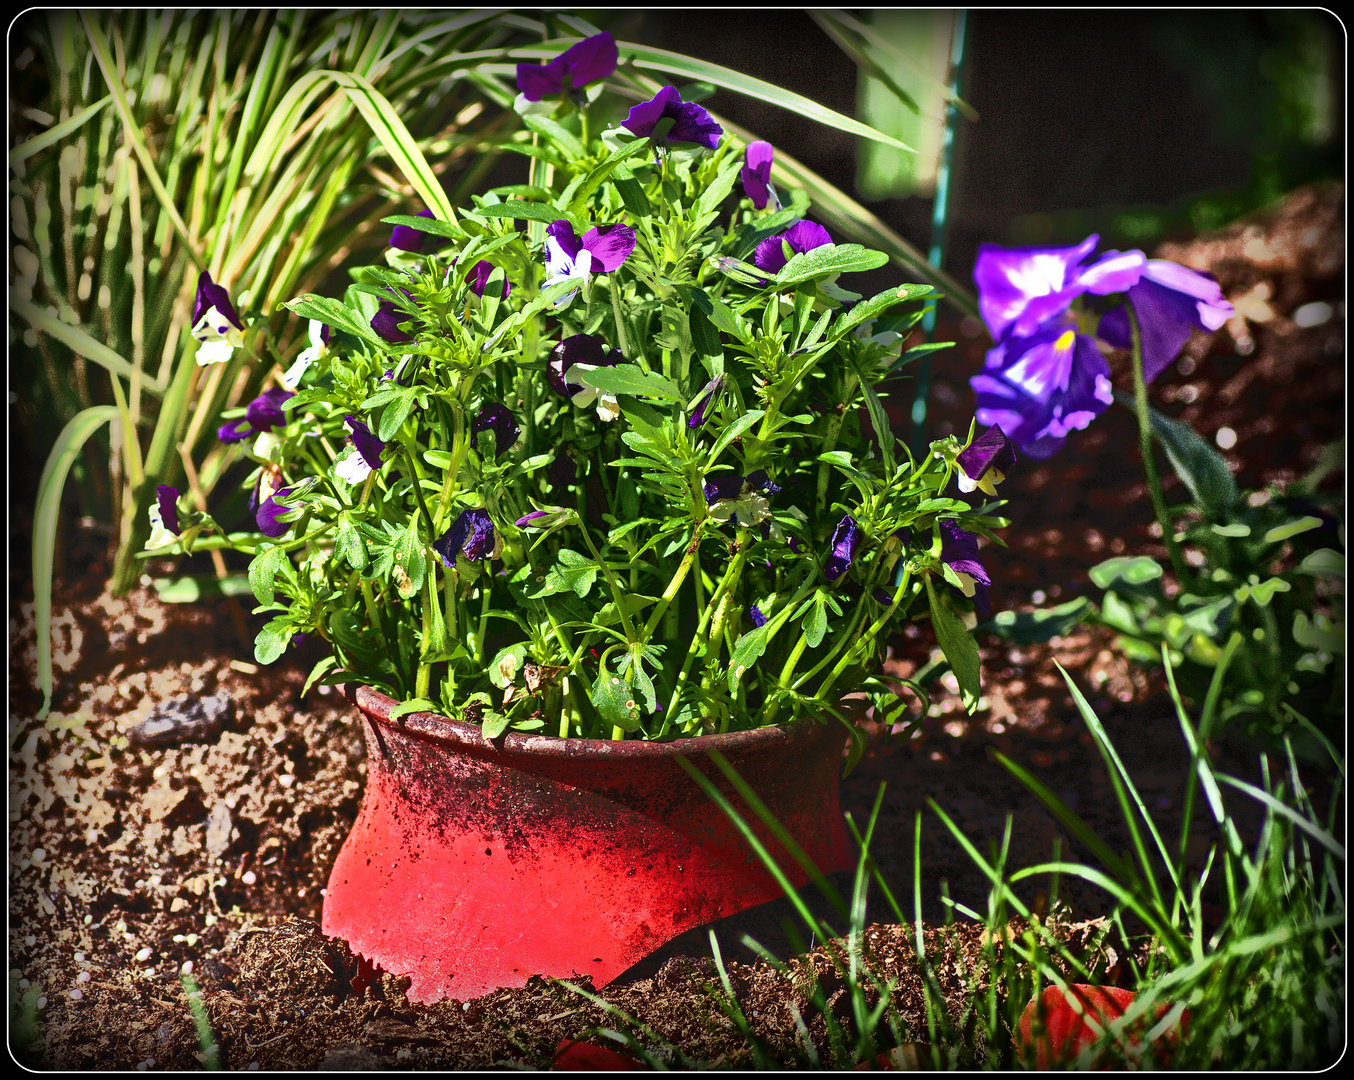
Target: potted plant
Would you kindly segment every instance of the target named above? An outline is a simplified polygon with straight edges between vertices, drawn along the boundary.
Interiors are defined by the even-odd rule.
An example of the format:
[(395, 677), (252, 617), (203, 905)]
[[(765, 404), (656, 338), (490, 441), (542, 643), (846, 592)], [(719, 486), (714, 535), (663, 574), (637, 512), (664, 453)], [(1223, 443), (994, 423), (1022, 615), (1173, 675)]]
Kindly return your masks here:
[[(153, 514), (155, 551), (226, 545), (252, 554), (249, 579), (267, 621), (256, 639), (256, 659), (269, 664), (305, 634), (330, 646), (306, 683), (337, 683), (365, 715), (370, 761), (363, 809), (330, 877), (323, 926), (385, 969), (412, 975), (411, 997), (473, 996), (539, 974), (590, 974), (600, 986), (676, 933), (779, 895), (750, 848), (683, 770), (681, 758), (722, 781), (709, 755), (723, 754), (823, 871), (851, 865), (836, 794), (842, 750), (864, 706), (890, 722), (907, 707), (876, 674), (884, 640), (903, 620), (929, 617), (970, 707), (979, 693), (971, 606), (986, 606), (977, 539), (1005, 525), (988, 499), (1015, 455), (1000, 429), (937, 441), (917, 460), (891, 433), (879, 386), (933, 346), (902, 347), (935, 293), (929, 285), (893, 285), (868, 299), (845, 290), (838, 275), (882, 267), (885, 254), (833, 239), (811, 219), (803, 192), (776, 194), (770, 145), (735, 143), (702, 107), (669, 85), (598, 132), (596, 91), (618, 62), (615, 42), (600, 33), (546, 64), (518, 69), (533, 183), (494, 190), (452, 213), (396, 216), (386, 264), (359, 271), (341, 299), (305, 295), (285, 305), (311, 322), (311, 344), (270, 389), (219, 429), (258, 465), (248, 479), (255, 518), (247, 532), (223, 533), (207, 515), (179, 512), (175, 490), (163, 487)], [(228, 351), (239, 326), (228, 296), (204, 275), (194, 326), (208, 358)]]

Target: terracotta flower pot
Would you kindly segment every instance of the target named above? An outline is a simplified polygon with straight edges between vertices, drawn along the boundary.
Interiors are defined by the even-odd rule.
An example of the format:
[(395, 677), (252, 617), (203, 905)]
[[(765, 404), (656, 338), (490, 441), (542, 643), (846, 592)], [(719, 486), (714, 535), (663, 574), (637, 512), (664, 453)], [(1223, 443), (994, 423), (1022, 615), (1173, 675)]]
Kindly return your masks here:
[[(1127, 1012), (1137, 995), (1120, 987), (1070, 983), (1067, 993), (1055, 986), (1047, 987), (1027, 1004), (1018, 1023), (1016, 1038), (1017, 1049), (1026, 1065), (1041, 1070), (1072, 1067), (1083, 1049), (1096, 1043), (1104, 1029)], [(1171, 1049), (1188, 1026), (1191, 1014), (1185, 1009), (1178, 1025), (1163, 1036), (1154, 1047), (1157, 1065), (1168, 1066)], [(1140, 1021), (1130, 1035), (1130, 1051), (1135, 1047), (1141, 1053), (1140, 1039), (1147, 1028), (1161, 1019), (1173, 1006), (1163, 1002), (1158, 1005), (1150, 1022)], [(1091, 1061), (1092, 1068), (1114, 1068), (1124, 1066), (1114, 1050)], [(1072, 1004), (1073, 997), (1080, 1004), (1080, 1013)]]
[(447, 996), (468, 1000), (501, 987), (522, 987), (533, 974), (566, 978), (588, 974), (599, 988), (675, 935), (775, 898), (782, 892), (729, 821), (678, 764), (683, 755), (718, 783), (798, 887), (808, 879), (737, 796), (707, 754), (715, 748), (726, 757), (825, 874), (855, 865), (839, 806), (839, 778), (846, 733), (839, 723), (815, 721), (664, 743), (570, 739), (515, 733), (490, 741), (478, 727), (425, 713), (388, 719), (394, 701), (364, 686), (343, 689), (364, 715), (368, 752), (367, 784), (361, 811), (331, 870), (321, 928), (388, 972), (411, 976), (410, 999), (430, 1003)]

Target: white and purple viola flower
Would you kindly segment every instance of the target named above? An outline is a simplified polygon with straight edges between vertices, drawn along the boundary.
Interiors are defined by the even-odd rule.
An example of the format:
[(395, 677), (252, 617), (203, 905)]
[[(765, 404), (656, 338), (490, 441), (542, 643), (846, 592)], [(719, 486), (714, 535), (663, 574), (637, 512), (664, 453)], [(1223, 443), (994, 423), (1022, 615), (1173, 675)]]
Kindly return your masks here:
[(295, 395), (292, 391), (284, 388), (273, 388), (265, 391), (248, 404), (243, 418), (226, 423), (219, 428), (217, 434), (220, 441), (230, 443), (242, 441), (252, 435), (270, 432), (275, 428), (285, 426), (287, 419), (284, 409), (285, 402)]
[(520, 92), (528, 102), (539, 102), (543, 97), (563, 94), (578, 102), (581, 96), (579, 92), (589, 85), (607, 78), (615, 72), (619, 57), (615, 40), (609, 32), (603, 32), (579, 42), (546, 64), (526, 63), (517, 65), (517, 84)]
[[(547, 278), (543, 284), (543, 289), (572, 279), (586, 285), (592, 273), (609, 273), (622, 266), (635, 247), (636, 239), (634, 230), (623, 224), (595, 226), (579, 237), (569, 221), (560, 218), (547, 226), (545, 244)], [(579, 292), (575, 289), (556, 301), (557, 308), (567, 306)]]
[(830, 582), (837, 580), (850, 566), (854, 560), (861, 538), (861, 530), (853, 517), (848, 514), (841, 519), (829, 542), (829, 554), (824, 566), (824, 576)]
[(327, 355), (330, 336), (330, 327), (312, 318), (309, 322), (308, 332), (309, 346), (299, 354), (296, 360), (282, 376), (282, 384), (289, 390), (297, 389), (305, 373), (313, 363)]
[[(974, 268), (980, 312), (996, 345), (988, 354), (982, 373), (970, 380), (977, 397), (978, 423), (999, 424), (1020, 451), (1040, 460), (1061, 449), (1070, 430), (1085, 428), (1112, 400), (1108, 366), (1094, 340), (1074, 320), (1068, 309), (1079, 296), (1126, 293), (1141, 326), (1144, 378), (1150, 382), (1173, 361), (1195, 328), (1215, 330), (1233, 311), (1213, 278), (1173, 263), (1147, 259), (1141, 251), (1109, 252), (1087, 263), (1099, 237), (1094, 234), (1078, 245), (1064, 248), (1005, 248), (983, 244)], [(1119, 306), (1101, 318), (1098, 333), (1108, 344), (1127, 349), (1131, 344), (1127, 312)]]
[(740, 172), (740, 178), (744, 191), (756, 210), (764, 210), (769, 202), (774, 202), (776, 211), (781, 210), (781, 203), (770, 183), (770, 176), (774, 155), (773, 147), (769, 142), (755, 141), (748, 144), (745, 151), (745, 163)]
[(728, 472), (713, 474), (702, 484), (710, 518), (738, 526), (750, 527), (766, 521), (772, 516), (767, 496), (777, 494), (782, 488), (771, 480), (765, 470), (758, 469), (745, 476)]
[(365, 423), (348, 414), (343, 421), (348, 430), (352, 446), (345, 455), (335, 461), (334, 472), (337, 477), (352, 485), (365, 482), (368, 476), (381, 467), (381, 456), (386, 444), (374, 434)]
[(148, 514), (151, 525), (151, 534), (146, 544), (147, 548), (157, 548), (173, 544), (182, 533), (177, 508), (178, 490), (170, 485), (159, 485), (156, 490), (156, 499), (149, 508)]
[(600, 339), (588, 334), (577, 334), (563, 340), (552, 349), (547, 365), (547, 378), (552, 387), (578, 407), (595, 406), (598, 418), (609, 422), (621, 414), (616, 395), (603, 393), (587, 381), (588, 373), (603, 367), (615, 366), (622, 358), (618, 351), (608, 349)]
[(479, 507), (462, 511), (444, 534), (430, 544), (448, 569), (454, 569), (458, 554), (472, 562), (488, 558), (497, 558), (502, 549), (502, 543), (487, 512)]
[(972, 443), (956, 457), (958, 487), (963, 494), (978, 490), (990, 496), (996, 496), (996, 485), (1003, 481), (1007, 472), (1013, 467), (1017, 459), (1015, 448), (998, 423), (993, 424), (986, 432)]
[(674, 121), (662, 141), (696, 144), (714, 150), (723, 134), (723, 128), (714, 121), (706, 110), (697, 104), (683, 101), (676, 87), (666, 86), (653, 98), (632, 107), (621, 126), (635, 135), (644, 138), (651, 137), (660, 121), (667, 119)]
[(209, 272), (203, 271), (200, 275), (195, 296), (191, 334), (198, 343), (196, 362), (201, 366), (228, 361), (236, 348), (243, 345), (243, 325), (225, 287), (213, 282)]
[(978, 544), (976, 535), (967, 532), (951, 520), (943, 520), (939, 523), (942, 541), (941, 560), (955, 575), (959, 581), (961, 591), (965, 596), (973, 599), (979, 612), (985, 614), (990, 610), (987, 588), (991, 583), (990, 577), (978, 558)]

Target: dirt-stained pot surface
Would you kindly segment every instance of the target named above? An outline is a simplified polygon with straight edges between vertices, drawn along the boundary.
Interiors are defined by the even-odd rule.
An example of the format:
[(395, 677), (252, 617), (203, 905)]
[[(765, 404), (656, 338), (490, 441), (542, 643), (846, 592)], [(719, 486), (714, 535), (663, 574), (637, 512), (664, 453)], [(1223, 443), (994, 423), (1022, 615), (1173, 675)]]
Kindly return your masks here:
[[(467, 1002), (410, 1005), (397, 978), (372, 971), (317, 928), (327, 876), (361, 801), (366, 765), (358, 714), (335, 691), (300, 693), (312, 656), (259, 669), (252, 661), (250, 598), (170, 606), (146, 586), (118, 599), (106, 595), (104, 540), (72, 526), (54, 608), (56, 696), (50, 716), (38, 723), (30, 569), (10, 565), (8, 964), (11, 992), (39, 1005), (11, 1029), (11, 1049), (42, 1069), (200, 1069), (204, 1056), (183, 975), (199, 987), (221, 1066), (232, 1069), (548, 1066), (559, 1041), (622, 1022), (597, 1005), (543, 981)], [(865, 758), (843, 783), (843, 807), (862, 828), (882, 782), (886, 785), (872, 852), (910, 916), (914, 826), (920, 813), (923, 921), (956, 1005), (967, 976), (977, 980), (982, 926), (946, 911), (940, 895), (980, 912), (986, 910), (984, 878), (926, 804), (932, 798), (984, 852), (1012, 817), (1010, 866), (1030, 865), (1060, 851), (1087, 858), (990, 755), (995, 748), (1033, 772), (1117, 849), (1126, 847), (1106, 776), (1053, 661), (1066, 667), (1096, 709), (1167, 836), (1183, 791), (1185, 751), (1159, 672), (1131, 666), (1113, 650), (1110, 632), (1082, 630), (1039, 647), (981, 638), (985, 703), (969, 718), (945, 676), (919, 734), (904, 743), (876, 730)], [(1344, 432), (1343, 189), (1306, 188), (1255, 220), (1157, 254), (1215, 272), (1238, 313), (1225, 328), (1196, 340), (1153, 388), (1154, 401), (1213, 441), (1224, 426), (1236, 435), (1226, 454), (1244, 488), (1297, 478)], [(1023, 462), (1005, 485), (1010, 549), (984, 548), (995, 610), (1029, 607), (1037, 589), (1054, 603), (1088, 591), (1086, 568), (1114, 554), (1164, 554), (1152, 536), (1132, 417), (1115, 407), (1049, 462)], [(601, 997), (703, 1065), (751, 1065), (749, 1049), (707, 990), (715, 975), (702, 928), (682, 935), (602, 991)], [(745, 931), (787, 957), (783, 900), (717, 926), (733, 989), (754, 1029), (777, 1046), (795, 1046), (794, 1004), (825, 1048), (825, 1025), (802, 997), (812, 978), (841, 1001), (821, 942), (782, 977), (737, 944)], [(897, 979), (899, 1013), (925, 1039), (911, 925), (898, 926), (876, 896), (865, 943), (881, 973)], [(932, 404), (939, 422), (966, 427), (984, 340), (955, 327), (960, 345), (938, 364)], [(1110, 910), (1105, 895), (1064, 882), (1064, 931), (1076, 943)], [(924, 624), (893, 642), (892, 671), (908, 675), (927, 662), (934, 644)], [(1254, 755), (1230, 745), (1218, 749), (1224, 770), (1251, 775)], [(1329, 318), (1293, 321), (1299, 307), (1326, 301)], [(1105, 953), (1098, 972), (1112, 983), (1126, 970)], [(166, 709), (190, 741), (165, 732)], [(1326, 483), (1343, 491), (1340, 469)], [(11, 531), (29, 529), (20, 512)]]

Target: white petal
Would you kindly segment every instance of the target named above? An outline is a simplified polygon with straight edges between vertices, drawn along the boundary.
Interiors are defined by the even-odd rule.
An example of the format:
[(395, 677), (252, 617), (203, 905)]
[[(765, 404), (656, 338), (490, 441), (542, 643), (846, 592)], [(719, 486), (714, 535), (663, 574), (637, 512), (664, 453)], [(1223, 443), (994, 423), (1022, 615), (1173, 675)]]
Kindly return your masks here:
[(354, 446), (346, 455), (336, 460), (334, 467), (334, 472), (337, 477), (352, 485), (363, 483), (371, 473), (372, 468)]

